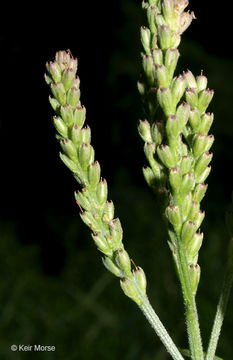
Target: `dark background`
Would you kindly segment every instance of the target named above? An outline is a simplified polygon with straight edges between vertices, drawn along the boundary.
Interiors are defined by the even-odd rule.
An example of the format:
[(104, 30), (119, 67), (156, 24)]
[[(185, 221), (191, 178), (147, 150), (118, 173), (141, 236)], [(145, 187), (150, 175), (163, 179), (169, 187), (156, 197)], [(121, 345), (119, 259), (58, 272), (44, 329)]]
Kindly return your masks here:
[[(42, 359), (114, 360), (120, 358), (126, 360), (164, 360), (169, 358), (163, 347), (133, 303), (123, 296), (117, 280), (103, 269), (100, 255), (92, 244), (88, 230), (79, 218), (73, 194), (78, 187), (72, 176), (58, 158), (59, 149), (51, 120), (53, 114), (48, 101), (49, 88), (44, 81), (45, 62), (53, 58), (57, 50), (69, 48), (79, 62), (78, 74), (81, 80), (81, 99), (87, 110), (87, 122), (92, 128), (92, 143), (109, 187), (109, 199), (113, 200), (124, 229), (124, 243), (132, 258), (145, 269), (148, 280), (148, 294), (158, 314), (179, 346), (186, 347), (185, 326), (183, 318), (183, 305), (166, 240), (166, 234), (155, 201), (142, 176), (141, 168), (145, 163), (142, 144), (137, 133), (138, 118), (142, 116), (142, 108), (136, 85), (141, 70), (139, 28), (145, 21), (139, 0), (122, 0), (115, 2), (80, 2), (60, 4), (40, 4), (14, 6), (4, 9), (2, 16), (5, 20), (0, 32), (1, 50), (1, 110), (0, 114), (1, 156), (0, 287), (0, 359), (31, 359), (35, 353), (10, 352), (10, 344), (29, 344), (56, 345), (56, 353), (41, 353), (35, 356)], [(228, 240), (224, 224), (225, 211), (229, 208), (232, 188), (232, 158), (233, 122), (232, 107), (233, 91), (232, 24), (231, 13), (216, 2), (191, 0), (189, 8), (194, 11), (197, 18), (183, 36), (180, 48), (181, 55), (178, 72), (189, 69), (197, 76), (202, 69), (208, 77), (208, 86), (216, 91), (210, 109), (216, 114), (212, 131), (216, 139), (213, 148), (214, 156), (207, 195), (202, 204), (207, 216), (202, 227), (206, 237), (199, 258), (202, 274), (198, 295), (198, 304), (204, 343), (206, 347), (223, 276), (226, 250)], [(233, 349), (231, 344), (233, 316), (231, 299), (219, 346), (218, 354), (226, 360), (232, 358)]]

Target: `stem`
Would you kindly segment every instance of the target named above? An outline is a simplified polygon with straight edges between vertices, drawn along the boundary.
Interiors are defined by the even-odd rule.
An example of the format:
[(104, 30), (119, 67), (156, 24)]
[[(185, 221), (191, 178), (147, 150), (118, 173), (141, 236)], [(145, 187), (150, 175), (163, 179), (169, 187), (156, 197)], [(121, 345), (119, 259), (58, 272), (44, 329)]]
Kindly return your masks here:
[(179, 276), (183, 293), (184, 299), (185, 309), (185, 313), (187, 325), (188, 338), (192, 357), (193, 360), (204, 360), (199, 324), (197, 311), (196, 307), (195, 298), (192, 291), (189, 272), (185, 254), (182, 248), (178, 245), (178, 254), (177, 258), (179, 270)]
[(144, 297), (142, 305), (139, 306), (145, 316), (152, 327), (155, 331), (157, 335), (160, 339), (166, 348), (168, 352), (174, 360), (184, 360), (183, 356), (180, 353), (178, 349), (169, 335), (159, 318), (156, 314), (149, 301), (147, 297)]
[(228, 266), (226, 271), (220, 296), (218, 305), (212, 330), (211, 335), (209, 342), (207, 353), (205, 360), (212, 360), (214, 357), (218, 342), (219, 337), (225, 314), (228, 302), (232, 284), (233, 280), (233, 270), (232, 268)]

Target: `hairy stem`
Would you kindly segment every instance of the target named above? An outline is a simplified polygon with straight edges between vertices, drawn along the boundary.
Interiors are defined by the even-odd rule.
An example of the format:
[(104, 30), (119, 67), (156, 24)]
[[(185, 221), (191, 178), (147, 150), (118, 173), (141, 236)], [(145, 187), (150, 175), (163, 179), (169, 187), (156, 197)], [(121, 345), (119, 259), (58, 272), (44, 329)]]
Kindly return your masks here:
[(178, 246), (178, 251), (177, 258), (179, 270), (179, 276), (183, 293), (184, 299), (187, 327), (188, 336), (191, 354), (193, 360), (203, 360), (204, 358), (201, 338), (198, 317), (195, 300), (192, 290), (189, 271), (185, 254), (182, 248)]
[(173, 359), (178, 360), (184, 360), (183, 356), (180, 353), (178, 349), (173, 342), (173, 341), (166, 330), (159, 318), (152, 307), (148, 299), (149, 298), (144, 298), (144, 300), (140, 308), (150, 324), (162, 342)]

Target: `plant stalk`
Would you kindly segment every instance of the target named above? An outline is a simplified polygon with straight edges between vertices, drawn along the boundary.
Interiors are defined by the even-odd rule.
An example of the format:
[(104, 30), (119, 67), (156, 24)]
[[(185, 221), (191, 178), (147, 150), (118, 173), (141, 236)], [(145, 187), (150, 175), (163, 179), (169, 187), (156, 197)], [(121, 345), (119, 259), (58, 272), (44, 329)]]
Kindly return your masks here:
[(183, 249), (178, 245), (178, 252), (177, 256), (179, 272), (179, 276), (181, 284), (184, 300), (185, 308), (185, 312), (187, 327), (188, 337), (191, 354), (193, 360), (204, 360), (204, 358), (201, 338), (198, 317), (194, 294), (193, 296), (191, 285), (189, 272), (185, 254)]
[(222, 289), (220, 296), (218, 305), (212, 330), (206, 355), (205, 360), (212, 360), (214, 357), (216, 350), (224, 318), (228, 302), (231, 289), (233, 281), (233, 270), (231, 267), (227, 266), (226, 272), (224, 278)]
[(149, 301), (147, 297), (144, 297), (143, 302), (141, 306), (139, 306), (143, 313), (154, 330), (166, 348), (168, 352), (174, 360), (185, 360), (169, 335), (159, 318), (155, 312)]

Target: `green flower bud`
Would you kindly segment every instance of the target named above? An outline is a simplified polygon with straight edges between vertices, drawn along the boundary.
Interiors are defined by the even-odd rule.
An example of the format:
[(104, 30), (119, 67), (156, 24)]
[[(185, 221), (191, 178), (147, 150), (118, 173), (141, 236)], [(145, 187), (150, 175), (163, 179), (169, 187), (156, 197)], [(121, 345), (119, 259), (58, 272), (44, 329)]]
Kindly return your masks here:
[(154, 160), (155, 147), (155, 143), (145, 143), (144, 147), (144, 151), (147, 159), (148, 159), (149, 163), (153, 162)]
[(84, 106), (78, 106), (74, 111), (73, 115), (74, 123), (81, 127), (82, 127), (85, 121), (86, 115), (86, 110)]
[(181, 185), (180, 189), (180, 193), (182, 196), (183, 197), (191, 191), (192, 191), (195, 185), (195, 179), (193, 174), (189, 173), (188, 173), (183, 176)]
[(80, 144), (80, 134), (81, 130), (79, 126), (75, 124), (75, 125), (72, 126), (71, 131), (71, 141), (72, 141), (75, 146), (76, 144), (76, 146)]
[(198, 93), (196, 88), (188, 88), (185, 93), (185, 97), (187, 102), (190, 104), (191, 108), (194, 108), (199, 106)]
[(77, 174), (78, 172), (78, 168), (77, 164), (73, 161), (67, 156), (65, 154), (59, 153), (60, 157), (63, 162), (73, 173)]
[(169, 26), (165, 25), (159, 25), (158, 28), (158, 36), (160, 47), (162, 50), (166, 50), (171, 47), (171, 41), (172, 35), (173, 35)]
[(198, 178), (202, 177), (203, 172), (204, 172), (212, 159), (213, 155), (213, 154), (206, 152), (207, 153), (203, 153), (198, 159), (195, 166), (195, 174), (196, 178)]
[(201, 74), (201, 75), (196, 77), (197, 86), (198, 92), (202, 92), (201, 91), (206, 89), (207, 85), (207, 78)]
[(131, 275), (131, 262), (128, 254), (124, 249), (120, 248), (117, 252), (115, 256), (116, 263), (118, 266), (122, 271), (125, 277), (130, 277)]
[(190, 70), (188, 70), (188, 71), (184, 73), (185, 79), (186, 77), (187, 85), (189, 89), (194, 88), (194, 89), (198, 87), (197, 86), (196, 80), (194, 76)]
[(152, 34), (156, 34), (157, 33), (157, 29), (155, 24), (156, 10), (157, 10), (155, 6), (149, 6), (147, 10), (147, 17), (149, 26), (152, 33)]
[(177, 104), (180, 100), (184, 94), (186, 87), (186, 82), (185, 78), (181, 75), (179, 75), (179, 76), (173, 79), (172, 84), (171, 91), (174, 104), (175, 102), (175, 107)]
[(90, 184), (93, 188), (94, 189), (96, 188), (99, 182), (100, 178), (101, 169), (100, 168), (100, 163), (99, 165), (98, 161), (94, 161), (96, 162), (90, 164), (88, 168), (88, 179)]
[(181, 132), (186, 125), (188, 121), (190, 112), (190, 105), (188, 103), (184, 102), (178, 106), (178, 107), (176, 111), (176, 115), (179, 119), (179, 124), (180, 130)]
[(196, 108), (190, 110), (189, 122), (193, 130), (197, 133), (199, 129), (201, 122), (200, 114), (198, 109)]
[(107, 197), (108, 193), (107, 183), (105, 179), (104, 179), (100, 181), (97, 186), (96, 191), (97, 199), (100, 204), (101, 205), (102, 205), (107, 201)]
[(213, 97), (214, 93), (214, 91), (212, 90), (206, 89), (202, 91), (201, 91), (199, 95), (199, 100), (198, 107), (201, 114), (205, 112), (207, 108)]
[(174, 205), (169, 205), (171, 206), (167, 207), (165, 212), (166, 216), (169, 221), (173, 226), (176, 232), (179, 232), (181, 228), (182, 224), (181, 215), (179, 207)]
[(151, 130), (149, 122), (145, 119), (146, 120), (139, 120), (138, 130), (141, 137), (145, 142), (150, 143), (153, 141), (152, 138), (151, 134)]
[(208, 134), (209, 131), (213, 122), (214, 116), (214, 114), (212, 113), (206, 113), (201, 116), (201, 121), (199, 129), (199, 132), (203, 134)]
[(129, 278), (125, 278), (121, 280), (120, 279), (120, 284), (122, 289), (126, 296), (127, 296), (130, 298), (140, 306), (142, 303), (143, 302), (139, 295), (136, 287), (132, 280), (128, 279)]
[(72, 86), (73, 88), (75, 78), (75, 74), (73, 70), (73, 69), (68, 68), (63, 71), (62, 78), (62, 82), (66, 91), (68, 91)]
[(175, 48), (175, 49), (168, 48), (165, 54), (164, 64), (165, 66), (168, 70), (169, 76), (171, 80), (172, 78), (177, 65), (178, 59), (180, 55), (178, 49)]
[(60, 107), (60, 103), (54, 98), (53, 99), (50, 95), (49, 97), (49, 101), (52, 107), (56, 114), (57, 113), (58, 115)]
[(56, 54), (55, 59), (56, 61), (59, 65), (61, 69), (62, 70), (64, 70), (66, 68), (72, 68), (74, 71), (75, 73), (77, 70), (77, 59), (74, 59), (70, 53), (69, 49), (68, 51), (58, 51)]
[(134, 271), (133, 269), (133, 276), (136, 281), (139, 288), (141, 292), (145, 295), (146, 295), (146, 292), (147, 282), (145, 274), (142, 268), (141, 267), (137, 267)]
[(78, 76), (74, 79), (74, 83), (73, 87), (74, 87), (78, 89), (80, 86), (80, 80)]
[(64, 153), (72, 160), (75, 161), (77, 161), (78, 157), (77, 156), (77, 150), (75, 146), (72, 142), (71, 140), (67, 139), (62, 139), (60, 142), (60, 144)]
[(211, 170), (211, 167), (207, 167), (200, 175), (196, 175), (195, 179), (197, 184), (203, 183), (207, 178), (208, 177)]
[(89, 164), (90, 165), (93, 162), (94, 158), (94, 150), (92, 146), (88, 143), (82, 143), (80, 147), (79, 148), (79, 152), (78, 150), (79, 155), (79, 159), (80, 163), (83, 168), (87, 168)]
[(171, 45), (170, 43), (171, 48), (177, 48), (179, 46), (181, 39), (180, 35), (176, 32), (172, 35), (171, 41)]
[(214, 141), (214, 137), (213, 135), (209, 135), (208, 137), (207, 135), (206, 141), (206, 145), (205, 152), (208, 152), (210, 149)]
[(73, 124), (73, 112), (71, 107), (69, 106), (71, 105), (64, 105), (66, 106), (61, 106), (60, 110), (61, 116), (63, 120), (66, 124), (68, 126), (74, 125)]
[(151, 48), (154, 49), (158, 47), (157, 40), (157, 33), (155, 33), (152, 35), (151, 44)]
[(214, 139), (213, 135), (206, 136), (206, 135), (201, 134), (197, 134), (194, 136), (193, 149), (193, 153), (196, 159), (197, 158), (203, 153), (206, 152), (208, 152), (212, 145), (214, 141)]
[(195, 157), (198, 158), (204, 151), (205, 153), (206, 141), (206, 136), (202, 134), (196, 134), (194, 138), (193, 151)]
[(152, 124), (151, 131), (152, 137), (156, 145), (160, 145), (163, 139), (164, 135), (164, 126), (162, 122), (157, 122)]
[(172, 19), (173, 21), (174, 13), (174, 1), (172, 0), (164, 0), (161, 5), (162, 11), (165, 21), (169, 23)]
[(52, 78), (45, 73), (44, 76), (44, 78), (47, 84), (49, 85), (53, 82)]
[(161, 49), (154, 48), (153, 50), (152, 48), (152, 53), (153, 61), (155, 66), (162, 66), (163, 64), (163, 54)]
[(149, 55), (150, 55), (151, 51), (150, 47), (151, 41), (151, 34), (150, 29), (149, 29), (144, 26), (142, 26), (140, 30), (141, 30), (141, 41), (146, 54)]
[(178, 117), (174, 115), (169, 115), (166, 124), (166, 131), (168, 138), (177, 138), (179, 135), (181, 131), (180, 126), (180, 122)]
[(188, 28), (192, 21), (195, 17), (195, 16), (193, 12), (189, 13), (191, 12), (183, 12), (180, 16), (179, 33), (180, 34), (181, 34)]
[(120, 221), (118, 218), (115, 219), (109, 222), (109, 228), (110, 234), (112, 238), (112, 241), (114, 245), (114, 249), (116, 250), (122, 247), (123, 230), (122, 229)]
[(90, 202), (87, 196), (87, 192), (86, 188), (83, 188), (82, 191), (75, 192), (75, 197), (76, 201), (84, 210), (91, 211), (92, 207)]
[(69, 89), (67, 93), (66, 100), (67, 104), (69, 104), (70, 105), (72, 109), (77, 109), (75, 108), (79, 105), (80, 95), (80, 89), (75, 87), (73, 87)]
[(174, 115), (175, 111), (175, 108), (170, 88), (159, 88), (157, 92), (157, 95), (158, 101), (164, 112), (166, 116), (173, 115)]
[(49, 74), (53, 81), (53, 82), (58, 83), (61, 81), (61, 70), (59, 66), (56, 62), (48, 62), (50, 63), (46, 63), (46, 67)]
[[(106, 255), (111, 257), (113, 255), (113, 251), (110, 248), (105, 238), (101, 235), (100, 234), (98, 235), (91, 233), (92, 237), (99, 251), (100, 251)], [(117, 272), (118, 274), (120, 273), (118, 272)], [(115, 275), (118, 276), (120, 275)]]
[(165, 20), (163, 16), (163, 15), (158, 12), (156, 16), (156, 21), (157, 27), (160, 26), (162, 26), (167, 25)]
[(168, 233), (171, 240), (172, 241), (168, 241), (168, 245), (169, 245), (171, 252), (172, 250), (173, 255), (175, 255), (177, 247), (177, 236), (174, 231), (168, 228)]
[(60, 117), (56, 116), (53, 117), (53, 122), (55, 127), (57, 131), (63, 138), (67, 138), (68, 134), (68, 129), (66, 125)]
[(115, 275), (116, 276), (122, 278), (123, 276), (122, 272), (114, 263), (109, 257), (104, 257), (106, 258), (102, 258), (103, 263), (104, 265), (107, 269), (109, 271)]
[(145, 179), (147, 183), (150, 187), (154, 188), (156, 184), (156, 178), (159, 178), (160, 172), (158, 168), (158, 176), (156, 177), (154, 173), (150, 167), (143, 167), (143, 174)]
[(208, 185), (206, 184), (201, 183), (197, 185), (194, 190), (193, 195), (193, 201), (197, 202), (201, 202), (202, 198), (203, 199), (207, 189)]
[(182, 151), (181, 152), (182, 156), (187, 156), (188, 154), (188, 148), (186, 144), (184, 143), (182, 143)]
[(198, 202), (194, 202), (193, 200), (191, 207), (188, 218), (189, 220), (195, 222), (195, 220), (199, 213), (200, 209), (200, 203)]
[(176, 167), (175, 168), (171, 168), (169, 174), (169, 181), (172, 189), (175, 194), (177, 194), (179, 192), (182, 179), (180, 168)]
[(191, 221), (186, 221), (183, 225), (182, 227), (181, 234), (182, 245), (185, 247), (189, 244), (193, 237), (195, 233), (196, 229), (196, 225)]
[(199, 212), (196, 216), (194, 220), (195, 222), (196, 228), (196, 232), (200, 226), (201, 226), (202, 222), (203, 221), (205, 216), (205, 212), (203, 212), (199, 211)]
[(176, 160), (174, 155), (171, 151), (170, 147), (167, 145), (159, 145), (157, 149), (157, 153), (161, 161), (166, 167), (171, 168), (175, 167), (176, 163)]
[(187, 194), (184, 198), (182, 202), (182, 220), (183, 222), (186, 221), (189, 215), (192, 205), (192, 197), (191, 192)]
[(149, 85), (151, 86), (153, 85), (155, 80), (154, 77), (154, 66), (153, 59), (151, 55), (143, 55), (142, 62), (143, 68), (146, 75), (147, 80)]
[(65, 105), (66, 101), (66, 93), (63, 85), (60, 81), (59, 83), (52, 83), (51, 85), (51, 89), (52, 93), (55, 98), (61, 105)]
[(200, 278), (200, 268), (198, 264), (194, 265), (189, 265), (190, 278), (191, 282), (192, 292), (195, 297), (197, 290)]
[(190, 172), (192, 165), (192, 158), (190, 156), (186, 155), (187, 156), (183, 156), (181, 162), (180, 169), (181, 167), (181, 174), (184, 175)]
[(188, 264), (192, 264), (194, 259), (195, 259), (201, 247), (203, 240), (203, 233), (202, 233), (198, 232), (200, 233), (195, 233), (192, 240), (188, 245), (187, 248), (187, 260)]
[(107, 235), (106, 238), (106, 242), (107, 240), (108, 246), (113, 250), (111, 251), (115, 251), (119, 248), (115, 246), (115, 243), (114, 243), (111, 235)]
[(89, 143), (90, 145), (91, 139), (91, 130), (89, 126), (87, 125), (85, 128), (81, 129), (80, 135), (80, 139), (82, 143)]
[(114, 205), (112, 201), (107, 201), (104, 208), (104, 212), (103, 219), (105, 222), (109, 222), (113, 220), (114, 216)]
[(167, 69), (164, 65), (157, 65), (155, 69), (155, 77), (157, 81), (159, 87), (164, 88), (165, 88), (169, 87), (170, 83), (169, 75)]
[(99, 233), (101, 230), (98, 224), (93, 215), (90, 211), (85, 211), (80, 213), (80, 216), (83, 222), (95, 233)]

